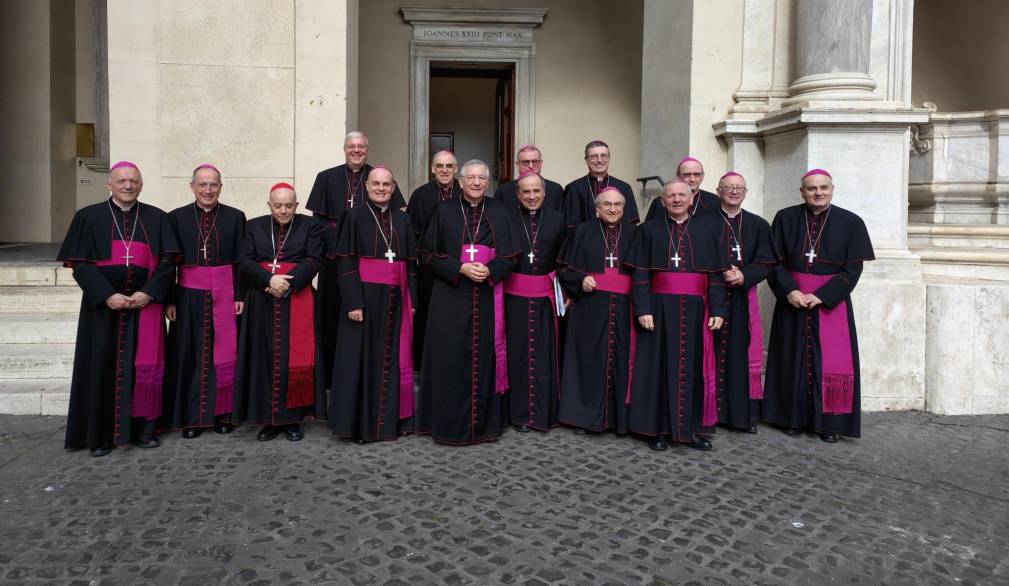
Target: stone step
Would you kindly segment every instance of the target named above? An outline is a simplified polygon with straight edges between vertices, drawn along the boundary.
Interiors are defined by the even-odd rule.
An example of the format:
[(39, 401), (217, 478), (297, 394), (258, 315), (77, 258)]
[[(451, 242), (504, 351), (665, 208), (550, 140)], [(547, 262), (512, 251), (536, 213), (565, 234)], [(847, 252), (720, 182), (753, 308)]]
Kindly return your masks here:
[(78, 313), (50, 313), (46, 314), (32, 313), (0, 313), (0, 344), (60, 344), (75, 343), (78, 318)]
[(913, 249), (918, 248), (956, 248), (986, 250), (996, 250), (1004, 253), (1009, 252), (1009, 226), (995, 225), (943, 224), (929, 224), (913, 223), (908, 225), (908, 246)]
[(77, 313), (80, 309), (81, 297), (82, 293), (78, 287), (47, 287), (25, 286), (1, 286), (0, 291), (0, 313), (18, 313), (22, 314), (39, 313)]
[(6, 344), (0, 345), (0, 380), (21, 379), (47, 379), (70, 378), (72, 371), (75, 345), (71, 343), (62, 344)]
[(0, 413), (15, 415), (66, 415), (68, 410), (70, 383), (70, 378), (46, 379), (0, 380)]
[(75, 287), (76, 283), (73, 278), (71, 269), (63, 267), (53, 262), (16, 262), (2, 261), (0, 265), (0, 286), (33, 286), (37, 287), (54, 286)]

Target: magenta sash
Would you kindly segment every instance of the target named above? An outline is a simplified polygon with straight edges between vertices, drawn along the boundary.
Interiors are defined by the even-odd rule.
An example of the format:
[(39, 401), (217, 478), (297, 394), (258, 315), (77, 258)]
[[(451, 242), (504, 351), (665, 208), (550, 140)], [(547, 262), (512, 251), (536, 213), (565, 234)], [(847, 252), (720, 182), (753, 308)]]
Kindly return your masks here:
[(216, 388), (215, 415), (231, 413), (235, 371), (237, 340), (237, 331), (234, 300), (233, 269), (231, 265), (220, 266), (186, 266), (180, 267), (178, 283), (181, 287), (198, 290), (209, 291), (212, 299), (214, 335), (213, 358), (215, 370)]
[(709, 318), (708, 309), (707, 290), (708, 280), (707, 275), (698, 273), (682, 273), (658, 271), (652, 273), (651, 292), (662, 294), (698, 296), (703, 298), (704, 315), (702, 324), (703, 370), (704, 394), (703, 406), (702, 425), (707, 427), (717, 423), (716, 373), (713, 334), (707, 323)]
[[(850, 414), (853, 408), (854, 384), (854, 369), (851, 351), (851, 342), (846, 301), (842, 300), (838, 305), (829, 309), (823, 305), (818, 306), (819, 316), (818, 336), (821, 350), (821, 392), (823, 414)], [(834, 275), (816, 275), (790, 271), (793, 278), (802, 293), (813, 293), (831, 279)]]
[[(587, 276), (593, 277), (596, 282), (595, 291), (599, 291), (617, 294), (630, 295), (632, 290), (632, 279), (630, 275), (621, 274), (618, 268), (604, 268), (604, 273), (588, 273)], [(630, 311), (629, 349), (628, 376), (628, 381), (625, 396), (625, 404), (631, 404), (631, 386), (633, 378), (634, 364), (636, 349), (636, 327), (634, 321), (634, 312)]]
[(762, 345), (762, 326), (756, 286), (749, 288), (747, 293), (749, 330), (748, 359), (749, 389), (749, 399), (754, 400), (763, 400), (762, 365), (763, 354)]
[[(518, 273), (513, 273), (505, 280), (504, 287), (505, 293), (510, 295), (531, 298), (549, 298), (552, 308), (554, 331), (554, 347), (555, 355), (559, 356), (559, 319), (557, 313), (557, 302), (554, 292), (554, 280), (556, 273), (552, 271), (545, 275), (530, 275)], [(557, 379), (557, 394), (560, 398), (560, 390), (559, 379)]]
[(405, 419), (414, 415), (413, 359), (412, 343), (413, 337), (413, 308), (410, 296), (406, 262), (400, 261), (390, 262), (373, 258), (359, 258), (359, 275), (362, 282), (395, 286), (399, 287), (401, 298), (401, 318), (398, 359), (399, 365), (399, 419)]
[[(494, 328), (495, 350), (495, 389), (498, 394), (503, 394), (509, 388), (507, 368), (507, 361), (504, 306), (504, 288), (500, 282), (493, 286), (495, 318)], [(460, 261), (464, 263), (473, 262), (479, 262), (485, 264), (496, 258), (496, 251), (492, 248), (481, 245), (465, 245), (460, 254)], [(469, 246), (473, 246), (477, 250), (472, 261), (468, 260), (469, 254), (465, 251)]]
[[(164, 367), (164, 320), (163, 305), (152, 302), (140, 310), (138, 321), (138, 328), (136, 352), (134, 360), (134, 385), (132, 397), (131, 416), (154, 420), (161, 415), (161, 402)], [(125, 257), (129, 254), (130, 264), (147, 269), (149, 278), (157, 264), (147, 244), (133, 241), (128, 252), (122, 240), (112, 240), (110, 260), (96, 261), (96, 266), (122, 266), (127, 263)]]

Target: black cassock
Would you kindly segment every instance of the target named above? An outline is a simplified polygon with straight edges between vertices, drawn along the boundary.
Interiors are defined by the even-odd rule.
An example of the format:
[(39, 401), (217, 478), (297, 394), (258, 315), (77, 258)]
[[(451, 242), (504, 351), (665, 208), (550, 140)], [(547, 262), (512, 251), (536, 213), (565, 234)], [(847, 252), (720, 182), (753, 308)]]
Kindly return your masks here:
[[(220, 203), (206, 213), (192, 202), (169, 212), (169, 220), (178, 238), (182, 252), (181, 265), (171, 301), (176, 307), (176, 320), (169, 325), (162, 415), (159, 428), (172, 429), (214, 426), (215, 415), (223, 416), (231, 412), (233, 392), (234, 358), (227, 364), (223, 364), (220, 382), (215, 357), (215, 302), (231, 305), (231, 320), (235, 326), (230, 344), (233, 349), (237, 347), (237, 319), (234, 313), (234, 302), (244, 300), (245, 292), (238, 279), (238, 270), (246, 221), (244, 212)], [(224, 301), (218, 301), (217, 295), (225, 295), (208, 289), (192, 288), (183, 285), (183, 271), (206, 270), (210, 267), (226, 267), (230, 271), (233, 285)]]
[[(578, 225), (566, 241), (559, 256), (560, 278), (565, 290), (572, 301), (566, 313), (567, 327), (562, 362), (562, 386), (558, 418), (562, 423), (593, 431), (613, 430), (625, 434), (628, 428), (626, 397), (630, 374), (629, 368), (633, 320), (629, 288), (631, 276), (624, 262), (638, 226), (630, 223), (609, 226), (600, 220), (595, 219)], [(602, 274), (609, 267), (618, 272), (627, 283), (627, 294), (598, 290), (587, 294), (581, 286), (586, 276)]]
[[(706, 308), (710, 317), (727, 317), (728, 311), (722, 274), (729, 267), (712, 224), (704, 218), (690, 218), (680, 225), (666, 215), (647, 222), (640, 227), (625, 262), (634, 269), (634, 316), (653, 315), (655, 330), (649, 331), (639, 327), (630, 396), (629, 427), (632, 432), (650, 436), (670, 436), (673, 442), (691, 442), (695, 433), (713, 428), (715, 421), (703, 421), (707, 393), (711, 415), (715, 416), (714, 371), (704, 373)], [(654, 282), (665, 274), (706, 281), (700, 288), (701, 295), (656, 292)]]
[[(427, 264), (435, 278), (430, 303), (416, 424), (416, 432), (431, 434), (436, 441), (451, 444), (472, 444), (496, 439), (501, 433), (504, 417), (504, 395), (496, 379), (507, 372), (506, 360), (500, 373), (496, 367), (495, 326), (496, 315), (494, 285), (501, 284), (514, 268), (520, 250), (514, 240), (507, 208), (496, 200), (486, 198), (475, 207), (463, 199), (443, 202), (438, 205), (426, 229), (421, 247), (422, 260)], [(496, 258), (486, 263), (490, 271), (489, 280), (478, 284), (459, 273), (461, 252), (472, 243), (475, 234), (475, 244), (495, 249)]]
[[(145, 338), (163, 349), (164, 337), (163, 306), (171, 287), (179, 247), (166, 213), (156, 207), (137, 202), (127, 211), (121, 210), (110, 198), (77, 211), (57, 257), (67, 267), (73, 267), (73, 275), (83, 292), (80, 310), (65, 441), (65, 448), (94, 448), (106, 443), (121, 444), (131, 442), (135, 416), (151, 422), (160, 414), (163, 365), (136, 364), (142, 311), (146, 310), (145, 329), (151, 336)], [(106, 299), (117, 292), (128, 296), (141, 290), (154, 298), (145, 309), (113, 310), (106, 305)], [(153, 261), (152, 271), (137, 265), (140, 248), (148, 247)]]
[[(547, 275), (556, 270), (556, 259), (566, 233), (563, 216), (553, 209), (542, 209), (532, 212), (522, 207), (518, 210), (511, 210), (514, 239), (521, 249), (514, 269), (505, 284), (505, 305), (508, 349), (509, 389), (509, 418), (512, 425), (547, 430), (557, 424), (560, 381), (559, 346), (560, 342), (559, 321), (555, 310), (552, 280)], [(532, 291), (528, 286), (549, 292), (549, 297), (521, 295)]]
[[(461, 197), (462, 190), (457, 181), (453, 180), (448, 189), (442, 188), (433, 180), (418, 188), (412, 193), (407, 208), (407, 213), (414, 230), (415, 242), (420, 242), (425, 228), (435, 208), (439, 202)], [(422, 362), (423, 344), (426, 328), (427, 315), (433, 278), (429, 269), (421, 263), (417, 268), (417, 283), (418, 301), (414, 318), (414, 369), (419, 370)]]
[[(416, 249), (412, 226), (407, 215), (398, 209), (388, 208), (385, 212), (370, 202), (346, 213), (336, 245), (330, 254), (337, 258), (340, 274), (343, 321), (339, 327), (329, 411), (329, 425), (337, 436), (358, 438), (368, 441), (396, 439), (402, 432), (412, 431), (413, 386), (412, 367), (401, 373), (400, 347), (404, 300), (401, 285), (376, 283), (366, 266), (363, 270), (360, 262), (373, 263), (406, 276), (410, 300), (416, 299)], [(347, 312), (363, 308), (364, 322), (353, 322), (347, 316)], [(396, 255), (390, 265), (387, 253), (390, 248)]]
[[(363, 204), (367, 199), (365, 181), (372, 167), (366, 163), (359, 171), (350, 171), (345, 164), (318, 172), (306, 206), (323, 224), (325, 229), (323, 251), (328, 251), (335, 245), (341, 222), (346, 211)], [(335, 259), (324, 259), (322, 268), (319, 272), (316, 317), (319, 323), (319, 344), (323, 347), (325, 388), (331, 389), (332, 363), (341, 313), (340, 308), (340, 294), (337, 263)], [(397, 185), (392, 196), (392, 205), (399, 210), (407, 205)]]
[(572, 228), (581, 223), (589, 221), (596, 217), (595, 208), (595, 197), (603, 189), (611, 186), (616, 188), (625, 196), (624, 221), (637, 224), (639, 220), (639, 214), (632, 188), (626, 182), (608, 175), (601, 179), (594, 178), (586, 175), (569, 183), (564, 189), (563, 204), (563, 211), (568, 228)]
[[(714, 212), (720, 209), (720, 201), (717, 195), (708, 191), (701, 189), (690, 207), (689, 212), (691, 216), (701, 215)], [(645, 221), (666, 215), (666, 211), (663, 205), (661, 196), (652, 199)]]
[[(269, 215), (252, 219), (247, 223), (240, 265), (241, 275), (248, 285), (239, 340), (232, 419), (236, 423), (244, 422), (277, 425), (296, 423), (309, 416), (324, 418), (327, 404), (323, 385), (321, 351), (318, 320), (314, 320), (314, 349), (311, 357), (304, 355), (298, 357), (301, 364), (311, 360), (313, 368), (308, 376), (312, 388), (302, 389), (306, 378), (301, 376), (291, 377), (290, 353), (292, 316), (291, 305), (296, 294), (315, 296), (311, 283), (319, 269), (323, 255), (323, 227), (316, 220), (298, 213), (286, 226), (275, 223)], [(286, 273), (293, 276), (290, 294), (279, 299), (266, 292), (272, 273), (260, 263), (272, 263), (276, 257), (278, 263), (290, 263), (296, 266)], [(289, 395), (311, 395), (307, 400), (289, 401)], [(296, 334), (300, 342), (304, 340), (304, 334)], [(285, 273), (284, 269), (278, 269), (277, 274)]]
[[(818, 433), (828, 433), (860, 437), (860, 381), (857, 337), (850, 296), (862, 272), (863, 261), (874, 260), (873, 248), (863, 221), (856, 214), (834, 205), (819, 215), (812, 214), (804, 203), (779, 210), (772, 223), (772, 238), (783, 259), (781, 264), (772, 272), (768, 282), (777, 299), (774, 311), (768, 348), (767, 371), (762, 416), (764, 420), (788, 428), (807, 428)], [(825, 281), (813, 292), (828, 310), (844, 305), (850, 337), (850, 348), (853, 370), (852, 397), (846, 414), (824, 412), (822, 392), (823, 354), (819, 340), (821, 309), (803, 310), (792, 307), (787, 300), (788, 293), (799, 288), (792, 272)], [(807, 254), (812, 246), (815, 253), (811, 263)]]
[[(765, 279), (778, 260), (770, 236), (770, 227), (764, 219), (743, 209), (731, 219), (721, 209), (708, 217), (718, 231), (720, 243), (730, 265), (736, 266), (744, 275), (744, 284), (739, 287), (726, 286), (726, 294), (729, 307), (728, 319), (720, 330), (714, 331), (714, 341), (717, 360), (717, 403), (719, 423), (737, 429), (747, 429), (759, 420), (760, 412), (759, 390), (761, 386), (762, 338), (760, 327), (759, 305), (756, 298), (756, 287)], [(751, 329), (751, 308), (757, 308), (756, 325)], [(752, 340), (754, 352), (752, 359), (748, 353)]]
[[(563, 214), (563, 187), (558, 183), (544, 178), (545, 190), (543, 203), (541, 207), (544, 209), (551, 209)], [(521, 207), (517, 195), (517, 180), (511, 180), (497, 187), (494, 194), (495, 199), (504, 203), (511, 209), (517, 209)]]

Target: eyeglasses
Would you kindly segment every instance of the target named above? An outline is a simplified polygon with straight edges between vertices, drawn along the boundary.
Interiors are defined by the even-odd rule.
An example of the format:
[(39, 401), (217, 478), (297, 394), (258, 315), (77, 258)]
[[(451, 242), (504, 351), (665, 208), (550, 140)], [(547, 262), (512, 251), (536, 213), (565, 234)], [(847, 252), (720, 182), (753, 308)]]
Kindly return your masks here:
[(489, 177), (485, 175), (464, 175), (464, 180), (468, 182), (487, 182), (489, 179)]
[(595, 154), (586, 156), (586, 160), (595, 161), (605, 161), (610, 159), (610, 154)]
[(744, 186), (720, 186), (719, 189), (727, 192), (734, 193), (742, 193), (747, 191), (747, 188)]
[(521, 160), (517, 162), (520, 167), (533, 167), (538, 165), (542, 163), (542, 159), (536, 159), (534, 160)]

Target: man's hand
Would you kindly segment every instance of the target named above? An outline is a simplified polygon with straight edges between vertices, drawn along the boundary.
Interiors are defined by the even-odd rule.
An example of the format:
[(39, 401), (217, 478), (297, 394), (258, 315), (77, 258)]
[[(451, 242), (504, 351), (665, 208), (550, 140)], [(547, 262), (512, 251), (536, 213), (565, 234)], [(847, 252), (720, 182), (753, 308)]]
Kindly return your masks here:
[(471, 263), (464, 263), (460, 268), (459, 272), (474, 282), (481, 283), (485, 281), (489, 276), (489, 269), (483, 263), (477, 262), (473, 262)]
[(236, 301), (235, 304), (235, 315), (237, 316), (242, 315), (242, 314), (244, 310), (244, 302), (240, 301)]
[(724, 272), (723, 275), (727, 284), (732, 287), (741, 287), (744, 283), (744, 274), (733, 264), (730, 269)]
[(814, 294), (811, 293), (804, 295), (803, 299), (808, 309), (812, 309), (822, 304), (822, 301)]
[(290, 275), (285, 274), (283, 275), (273, 275), (270, 279), (268, 287), (274, 291), (279, 292), (281, 296), (289, 290), (291, 286), (289, 282), (294, 277)]
[(794, 290), (787, 295), (787, 300), (791, 305), (797, 309), (808, 309), (807, 303), (803, 294), (798, 290)]
[(117, 310), (129, 309), (132, 308), (132, 302), (131, 298), (119, 293), (115, 293), (107, 298), (105, 302), (110, 309)]
[(597, 283), (593, 276), (586, 276), (582, 282), (582, 288), (584, 292), (591, 293), (597, 287)]
[(131, 308), (138, 309), (142, 308), (146, 306), (151, 302), (153, 298), (148, 294), (141, 291), (137, 291), (129, 297), (131, 304)]
[(719, 330), (723, 326), (725, 321), (724, 318), (715, 316), (717, 317), (709, 317), (708, 322), (708, 326), (710, 330)]
[(167, 305), (165, 308), (165, 314), (168, 320), (174, 322), (177, 318), (177, 309), (175, 305)]
[(653, 315), (642, 315), (638, 317), (638, 321), (641, 326), (646, 330), (650, 331), (654, 331), (655, 327)]
[(363, 322), (364, 316), (363, 309), (356, 309), (348, 312), (348, 317), (351, 321), (358, 322)]

